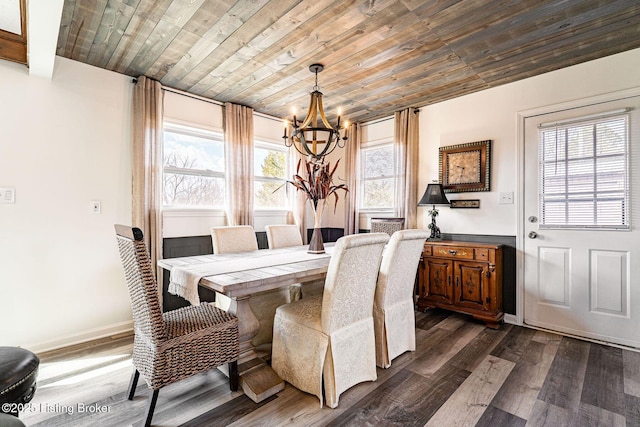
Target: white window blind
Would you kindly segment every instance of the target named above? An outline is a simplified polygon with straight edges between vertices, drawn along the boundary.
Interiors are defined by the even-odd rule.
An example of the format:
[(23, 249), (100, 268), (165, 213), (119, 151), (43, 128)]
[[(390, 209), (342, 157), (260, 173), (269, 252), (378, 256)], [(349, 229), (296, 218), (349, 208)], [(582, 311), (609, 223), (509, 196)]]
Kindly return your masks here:
[(629, 225), (628, 114), (622, 114), (613, 116), (589, 117), (551, 126), (541, 126), (539, 133), (539, 178), (540, 228), (629, 229)]

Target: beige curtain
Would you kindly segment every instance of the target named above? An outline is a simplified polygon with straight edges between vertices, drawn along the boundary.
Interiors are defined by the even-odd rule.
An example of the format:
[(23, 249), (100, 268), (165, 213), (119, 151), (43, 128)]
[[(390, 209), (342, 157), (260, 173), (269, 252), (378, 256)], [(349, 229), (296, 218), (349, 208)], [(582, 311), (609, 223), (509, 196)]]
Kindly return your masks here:
[(134, 87), (133, 100), (133, 126), (134, 130), (132, 160), (132, 225), (139, 228), (143, 231), (152, 263), (156, 268), (156, 276), (159, 287), (162, 286), (162, 268), (157, 267), (157, 260), (162, 258), (162, 188), (163, 156), (162, 152), (163, 140), (163, 92), (159, 82), (143, 77), (139, 77)]
[(226, 179), (226, 194), (227, 224), (232, 226), (239, 225), (253, 225), (253, 176), (253, 157), (254, 138), (253, 125), (253, 108), (225, 102), (224, 126)]
[(418, 152), (419, 122), (418, 111), (414, 108), (410, 108), (395, 113), (395, 149), (398, 175), (396, 181), (396, 196), (394, 217), (405, 217), (405, 228), (411, 229), (417, 227), (417, 198)]
[(359, 233), (359, 211), (357, 202), (358, 198), (360, 166), (359, 168), (360, 136), (360, 128), (358, 124), (354, 123), (349, 126), (347, 143), (345, 149), (345, 171), (347, 183), (349, 191), (345, 196), (345, 219), (344, 234), (346, 235)]
[[(293, 217), (291, 222), (297, 225), (302, 236), (303, 244), (308, 244), (307, 233), (307, 229), (308, 225), (306, 219), (306, 207), (308, 203), (306, 195), (301, 191), (296, 190), (292, 185), (288, 184), (287, 192), (294, 192), (291, 196), (293, 206), (292, 215)], [(291, 176), (288, 177), (288, 180), (292, 180), (293, 175), (296, 173), (296, 169), (299, 161), (301, 161), (299, 173), (304, 170), (304, 160), (306, 157), (300, 154), (293, 146), (289, 148), (289, 163), (292, 165), (291, 170)], [(291, 135), (292, 128), (290, 124), (287, 130), (287, 134)]]

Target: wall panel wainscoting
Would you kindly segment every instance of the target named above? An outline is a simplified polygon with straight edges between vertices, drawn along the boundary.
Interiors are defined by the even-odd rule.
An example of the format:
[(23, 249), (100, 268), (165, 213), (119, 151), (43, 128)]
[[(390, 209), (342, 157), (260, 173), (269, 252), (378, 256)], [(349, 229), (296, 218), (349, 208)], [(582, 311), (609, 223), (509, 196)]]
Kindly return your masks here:
[[(416, 312), (416, 351), (404, 354), (395, 359), (389, 369), (377, 369), (378, 381), (361, 383), (342, 394), (337, 409), (319, 408), (317, 397), (301, 392), (287, 384), (283, 391), (259, 404), (255, 403), (242, 393), (229, 391), (227, 379), (221, 372), (214, 370), (166, 387), (159, 396), (153, 421), (158, 426), (349, 426), (360, 425), (445, 426), (456, 425), (479, 426), (596, 426), (640, 426), (640, 353), (508, 324), (495, 331), (466, 316), (438, 309)], [(107, 426), (140, 425), (150, 392), (142, 381), (138, 386), (133, 401), (127, 400), (126, 391), (131, 371), (132, 335), (125, 335), (39, 355), (41, 359), (38, 388), (29, 410), (19, 416), (29, 426)]]

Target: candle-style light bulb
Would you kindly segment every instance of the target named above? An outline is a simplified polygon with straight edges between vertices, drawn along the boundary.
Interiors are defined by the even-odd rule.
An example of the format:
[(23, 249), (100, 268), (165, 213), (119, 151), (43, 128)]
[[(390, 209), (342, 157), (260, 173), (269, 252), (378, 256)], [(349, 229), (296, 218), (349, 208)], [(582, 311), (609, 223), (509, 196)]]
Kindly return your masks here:
[(284, 132), (284, 136), (286, 139), (287, 135), (288, 121), (285, 119), (283, 120)]
[(292, 110), (293, 120), (293, 126), (295, 127), (297, 126), (297, 122), (296, 117), (297, 110), (295, 106), (293, 106), (291, 112)]

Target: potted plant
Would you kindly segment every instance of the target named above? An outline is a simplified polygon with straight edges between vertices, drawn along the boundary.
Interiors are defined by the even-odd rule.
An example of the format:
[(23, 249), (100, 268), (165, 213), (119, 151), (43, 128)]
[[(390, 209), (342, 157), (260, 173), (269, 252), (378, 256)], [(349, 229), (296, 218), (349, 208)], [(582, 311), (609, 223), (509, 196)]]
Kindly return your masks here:
[(321, 218), (328, 198), (333, 195), (334, 197), (334, 213), (336, 208), (339, 197), (338, 190), (344, 190), (345, 193), (349, 191), (347, 184), (341, 184), (335, 185), (333, 182), (333, 176), (337, 169), (340, 160), (337, 161), (332, 170), (329, 162), (325, 162), (324, 157), (317, 159), (311, 158), (304, 160), (304, 166), (301, 171), (303, 159), (298, 160), (296, 171), (291, 181), (286, 181), (299, 191), (303, 192), (311, 203), (314, 216), (314, 225), (312, 237), (309, 246), (309, 253), (324, 253), (324, 248), (321, 231)]

